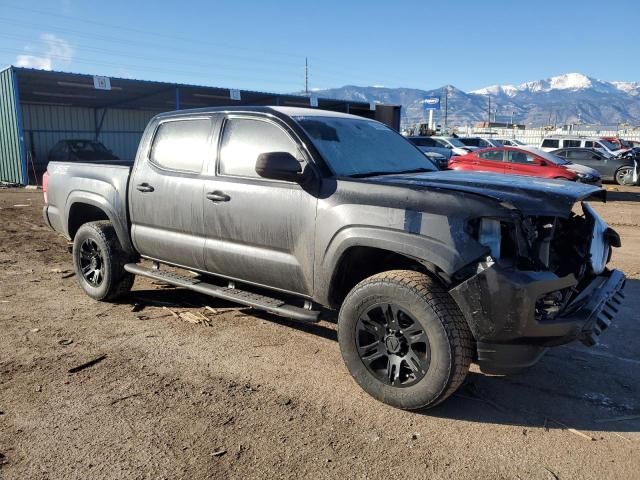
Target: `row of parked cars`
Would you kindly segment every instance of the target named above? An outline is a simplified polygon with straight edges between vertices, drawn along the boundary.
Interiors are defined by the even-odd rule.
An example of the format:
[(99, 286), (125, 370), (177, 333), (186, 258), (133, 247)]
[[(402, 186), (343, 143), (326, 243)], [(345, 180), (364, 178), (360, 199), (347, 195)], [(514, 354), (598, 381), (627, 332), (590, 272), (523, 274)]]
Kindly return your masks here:
[(408, 137), (439, 169), (447, 169), (471, 171), (482, 171), (566, 180), (599, 185), (604, 181), (613, 181), (621, 185), (634, 185), (638, 183), (638, 159), (640, 159), (640, 147), (631, 142), (615, 138), (589, 138), (573, 136), (557, 136), (544, 138), (538, 147), (527, 145), (515, 139), (499, 138), (433, 136), (431, 137)]

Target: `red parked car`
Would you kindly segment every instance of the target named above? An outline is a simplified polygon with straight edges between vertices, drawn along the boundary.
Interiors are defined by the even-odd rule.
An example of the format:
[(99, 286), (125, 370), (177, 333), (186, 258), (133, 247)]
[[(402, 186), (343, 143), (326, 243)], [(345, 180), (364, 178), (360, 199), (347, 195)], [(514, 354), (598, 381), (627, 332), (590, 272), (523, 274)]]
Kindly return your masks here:
[(532, 148), (506, 147), (494, 147), (473, 151), (466, 155), (452, 157), (449, 162), (449, 169), (458, 170), (475, 171), (532, 176), (553, 179), (561, 179), (601, 185), (601, 178), (597, 171), (585, 166), (571, 163), (564, 159), (549, 153)]

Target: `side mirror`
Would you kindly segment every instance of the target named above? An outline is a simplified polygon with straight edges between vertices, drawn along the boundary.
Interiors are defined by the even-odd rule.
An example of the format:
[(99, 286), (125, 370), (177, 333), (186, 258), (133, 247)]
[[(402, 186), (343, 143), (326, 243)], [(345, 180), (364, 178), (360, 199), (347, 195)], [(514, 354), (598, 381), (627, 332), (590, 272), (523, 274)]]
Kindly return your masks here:
[(546, 162), (541, 160), (539, 164), (539, 166), (544, 167), (548, 166), (548, 164)]
[(259, 155), (256, 163), (255, 170), (261, 177), (269, 179), (299, 182), (302, 178), (301, 174), (302, 170), (300, 162), (296, 160), (294, 156), (287, 152), (267, 152)]

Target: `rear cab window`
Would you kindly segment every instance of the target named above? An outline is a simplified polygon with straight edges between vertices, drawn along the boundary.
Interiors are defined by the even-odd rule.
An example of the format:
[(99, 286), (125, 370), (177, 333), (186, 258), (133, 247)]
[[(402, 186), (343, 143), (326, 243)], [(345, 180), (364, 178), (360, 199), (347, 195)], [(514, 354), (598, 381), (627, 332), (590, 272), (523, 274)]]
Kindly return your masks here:
[(184, 119), (167, 121), (160, 123), (154, 136), (149, 158), (152, 163), (161, 168), (170, 170), (193, 173), (200, 173), (210, 153), (209, 145), (212, 128), (212, 121), (208, 118), (201, 118), (197, 119)]

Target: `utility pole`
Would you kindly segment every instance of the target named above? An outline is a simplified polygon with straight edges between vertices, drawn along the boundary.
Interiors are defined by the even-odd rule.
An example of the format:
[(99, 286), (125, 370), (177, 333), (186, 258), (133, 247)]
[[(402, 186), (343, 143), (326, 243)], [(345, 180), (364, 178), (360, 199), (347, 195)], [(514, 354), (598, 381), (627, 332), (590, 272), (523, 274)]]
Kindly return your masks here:
[(309, 90), (308, 79), (309, 78), (308, 73), (309, 69), (308, 68), (308, 59), (309, 58), (305, 57), (305, 95), (307, 95), (309, 94)]
[(448, 132), (448, 101), (449, 85), (445, 86), (445, 109), (444, 128), (445, 132)]
[(488, 99), (488, 111), (487, 109), (488, 117), (487, 128), (490, 127), (491, 119), (491, 96), (488, 94), (487, 93)]

